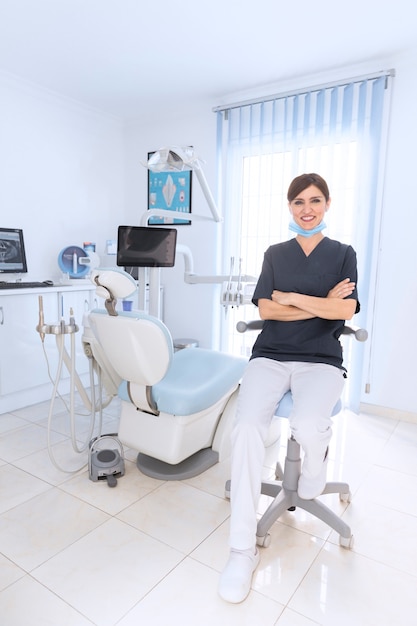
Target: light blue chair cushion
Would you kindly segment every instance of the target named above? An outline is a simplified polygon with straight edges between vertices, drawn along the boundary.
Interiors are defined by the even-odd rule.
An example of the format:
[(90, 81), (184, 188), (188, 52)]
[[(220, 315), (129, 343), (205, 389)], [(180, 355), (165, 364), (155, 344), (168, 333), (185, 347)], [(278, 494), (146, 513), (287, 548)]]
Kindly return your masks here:
[[(247, 364), (247, 360), (224, 353), (200, 348), (188, 348), (174, 353), (170, 368), (163, 380), (152, 387), (152, 395), (159, 411), (174, 415), (191, 415), (212, 406), (219, 400), (239, 382)], [(119, 396), (128, 402), (127, 383), (123, 382), (119, 389)]]
[[(293, 404), (291, 391), (287, 391), (284, 395), (281, 400), (278, 404), (275, 411), (275, 416), (288, 418), (292, 409)], [(340, 412), (342, 405), (340, 399), (335, 406), (332, 413), (333, 416)]]

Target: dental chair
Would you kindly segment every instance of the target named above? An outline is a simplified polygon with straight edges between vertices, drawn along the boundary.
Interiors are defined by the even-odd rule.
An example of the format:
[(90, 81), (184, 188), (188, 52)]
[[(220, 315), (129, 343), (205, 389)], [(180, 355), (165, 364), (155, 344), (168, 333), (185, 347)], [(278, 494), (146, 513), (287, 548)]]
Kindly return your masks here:
[(92, 310), (85, 321), (83, 340), (86, 353), (92, 355), (99, 367), (108, 392), (121, 398), (121, 410), (118, 436), (122, 444), (138, 452), (137, 467), (146, 475), (165, 480), (185, 479), (199, 474), (230, 454), (230, 432), (239, 384), (247, 360), (219, 352), (195, 347), (174, 352), (171, 335), (164, 323), (142, 311), (118, 311), (116, 307), (118, 298), (128, 298), (136, 289), (136, 283), (129, 274), (119, 270), (94, 270), (92, 280), (96, 285), (96, 294), (105, 299), (105, 309)]
[[(308, 512), (324, 522), (339, 534), (339, 543), (342, 547), (350, 549), (353, 544), (353, 537), (350, 527), (328, 507), (317, 498), (310, 500), (301, 499), (297, 492), (298, 482), (301, 472), (301, 447), (292, 435), (288, 438), (284, 468), (277, 462), (275, 472), (275, 480), (261, 482), (261, 494), (273, 498), (268, 508), (259, 520), (257, 526), (256, 541), (258, 546), (266, 547), (270, 545), (271, 537), (268, 531), (274, 523), (286, 511), (294, 511), (298, 507)], [(341, 502), (351, 502), (351, 495), (349, 484), (341, 482), (327, 482), (321, 495), (337, 493)], [(277, 405), (273, 421), (278, 417), (288, 418), (292, 409), (292, 396), (289, 390)], [(349, 335), (362, 342), (367, 340), (368, 334), (366, 330), (361, 328), (355, 329), (345, 325), (342, 334)], [(263, 323), (262, 319), (246, 323), (241, 321), (237, 325), (237, 331), (242, 332), (249, 330), (261, 330)], [(225, 492), (226, 498), (230, 498), (231, 481), (227, 480)], [(333, 410), (332, 415), (337, 415), (342, 407), (340, 399)]]

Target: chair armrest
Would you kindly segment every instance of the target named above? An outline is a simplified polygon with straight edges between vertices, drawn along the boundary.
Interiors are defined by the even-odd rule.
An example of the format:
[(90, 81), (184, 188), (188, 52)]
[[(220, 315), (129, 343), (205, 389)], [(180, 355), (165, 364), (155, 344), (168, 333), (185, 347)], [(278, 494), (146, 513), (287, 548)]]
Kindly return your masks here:
[(237, 322), (236, 328), (238, 332), (243, 333), (247, 331), (248, 330), (261, 330), (263, 326), (263, 320), (259, 319), (260, 320), (253, 320), (248, 322), (242, 321)]
[[(367, 340), (368, 336), (368, 331), (362, 328), (354, 326), (344, 326), (341, 334), (349, 335), (353, 335), (357, 341), (363, 342)], [(243, 333), (249, 330), (261, 330), (263, 326), (263, 320), (254, 320), (247, 322), (243, 321), (239, 321), (236, 326), (237, 332)]]
[(342, 334), (347, 335), (354, 335), (355, 339), (361, 342), (365, 342), (368, 338), (368, 332), (366, 329), (354, 326), (344, 326), (343, 331), (342, 329)]

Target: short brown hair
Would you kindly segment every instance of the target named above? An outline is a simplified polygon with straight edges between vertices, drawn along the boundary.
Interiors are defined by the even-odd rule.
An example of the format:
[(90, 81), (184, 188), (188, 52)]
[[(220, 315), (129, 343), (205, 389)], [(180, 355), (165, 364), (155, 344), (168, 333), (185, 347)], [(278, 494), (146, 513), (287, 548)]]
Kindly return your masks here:
[(328, 202), (330, 198), (329, 188), (325, 180), (319, 175), (315, 173), (309, 173), (300, 175), (293, 179), (288, 189), (287, 196), (288, 202), (292, 202), (299, 194), (307, 188), (312, 185), (318, 187), (323, 194), (325, 198), (326, 202)]

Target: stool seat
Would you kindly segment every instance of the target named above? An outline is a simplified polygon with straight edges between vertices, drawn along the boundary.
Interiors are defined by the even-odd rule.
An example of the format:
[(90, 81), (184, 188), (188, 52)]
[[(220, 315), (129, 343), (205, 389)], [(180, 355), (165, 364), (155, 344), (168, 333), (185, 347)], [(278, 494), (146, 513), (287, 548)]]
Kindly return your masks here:
[[(287, 391), (281, 399), (277, 406), (275, 410), (275, 417), (281, 417), (288, 418), (291, 412), (293, 404), (292, 396), (291, 391)], [(342, 403), (340, 399), (339, 399), (332, 411), (332, 416), (336, 415), (341, 411), (342, 407)]]

